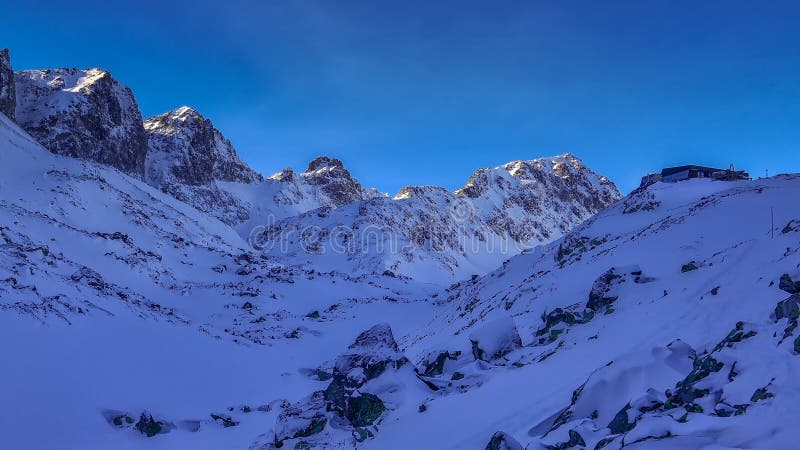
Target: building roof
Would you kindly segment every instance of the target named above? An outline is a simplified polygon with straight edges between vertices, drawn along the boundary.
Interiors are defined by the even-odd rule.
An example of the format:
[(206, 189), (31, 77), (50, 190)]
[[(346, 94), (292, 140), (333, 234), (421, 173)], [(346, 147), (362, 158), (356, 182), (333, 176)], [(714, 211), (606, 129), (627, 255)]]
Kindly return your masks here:
[(661, 173), (662, 177), (665, 177), (674, 174), (690, 170), (694, 170), (713, 173), (714, 172), (721, 172), (727, 169), (716, 168), (694, 165), (683, 165), (674, 167), (664, 168)]

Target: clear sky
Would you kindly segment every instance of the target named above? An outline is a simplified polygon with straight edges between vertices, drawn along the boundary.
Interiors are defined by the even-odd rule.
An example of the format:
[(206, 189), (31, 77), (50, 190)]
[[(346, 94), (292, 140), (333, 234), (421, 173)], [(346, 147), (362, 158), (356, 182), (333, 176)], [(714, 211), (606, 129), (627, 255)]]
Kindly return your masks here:
[(800, 2), (794, 1), (463, 1), (348, 1), (344, 0), (137, 2), (64, 1), (8, 2), (0, 8), (0, 46), (10, 47), (15, 68), (103, 67), (134, 90), (144, 117), (189, 104), (214, 121), (251, 166), (268, 175), (288, 166), (302, 170), (317, 153), (339, 157), (362, 183), (392, 193), (407, 184), (437, 184), (453, 189), (462, 185), (475, 168), (571, 151), (627, 191), (636, 186), (641, 175), (665, 166), (692, 163), (727, 167), (732, 162), (754, 174), (800, 171)]

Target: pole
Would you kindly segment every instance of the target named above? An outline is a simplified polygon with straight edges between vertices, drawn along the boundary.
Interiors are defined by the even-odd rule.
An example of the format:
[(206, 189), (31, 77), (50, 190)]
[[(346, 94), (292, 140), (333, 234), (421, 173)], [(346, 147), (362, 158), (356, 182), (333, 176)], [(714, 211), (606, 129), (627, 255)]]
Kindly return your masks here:
[(774, 239), (774, 208), (772, 207), (770, 208), (771, 212), (771, 238)]

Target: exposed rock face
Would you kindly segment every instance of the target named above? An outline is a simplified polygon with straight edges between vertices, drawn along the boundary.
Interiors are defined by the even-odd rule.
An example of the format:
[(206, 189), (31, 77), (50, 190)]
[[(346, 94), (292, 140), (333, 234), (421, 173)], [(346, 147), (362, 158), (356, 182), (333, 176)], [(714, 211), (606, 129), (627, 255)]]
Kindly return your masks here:
[[(471, 199), (487, 223), (499, 233), (508, 233), (516, 242), (547, 241), (560, 236), (579, 223), (621, 198), (621, 194), (611, 181), (586, 167), (580, 159), (571, 154), (567, 153), (559, 156), (522, 161), (514, 161), (493, 169), (479, 169), (471, 176), (466, 185), (456, 191), (456, 195)], [(526, 214), (518, 214), (521, 209)]]
[(15, 121), (15, 113), (16, 101), (14, 75), (11, 63), (8, 49), (0, 49), (0, 113), (4, 114), (11, 119)]
[(263, 180), (262, 176), (254, 171), (241, 160), (231, 144), (213, 124), (194, 109), (185, 106), (148, 119), (144, 123), (150, 150), (146, 159), (145, 179), (150, 185), (159, 186), (169, 183), (179, 183), (194, 186), (206, 184), (216, 181), (224, 181), (250, 183)]
[(377, 191), (364, 189), (359, 182), (351, 176), (340, 160), (326, 156), (319, 156), (311, 161), (303, 175), (306, 180), (324, 194), (329, 200), (330, 204), (325, 206), (337, 207), (357, 201), (372, 198), (378, 195)]
[(45, 147), (53, 153), (97, 162), (111, 166), (138, 178), (143, 177), (147, 143), (140, 112), (131, 90), (113, 78), (109, 72), (99, 69), (61, 69), (19, 71), (15, 75), (17, 100), (16, 117), (19, 124)]
[(213, 125), (211, 121), (192, 108), (184, 106), (143, 121), (149, 147), (145, 165), (145, 182), (198, 209), (214, 216), (230, 225), (241, 223), (250, 217), (252, 207), (239, 196), (217, 186), (216, 181), (250, 184), (263, 181), (263, 177), (248, 166), (240, 159), (231, 143)]

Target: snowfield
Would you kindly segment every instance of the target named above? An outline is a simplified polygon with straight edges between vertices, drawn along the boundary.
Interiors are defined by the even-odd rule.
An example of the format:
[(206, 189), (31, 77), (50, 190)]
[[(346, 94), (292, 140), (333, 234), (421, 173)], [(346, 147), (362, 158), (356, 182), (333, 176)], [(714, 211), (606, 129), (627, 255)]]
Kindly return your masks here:
[[(114, 168), (51, 153), (0, 113), (0, 419), (1, 447), (13, 449), (269, 449), (273, 448), (590, 449), (796, 449), (793, 420), (800, 415), (800, 338), (800, 174), (737, 182), (697, 180), (643, 187), (602, 210), (618, 195), (606, 179), (592, 177), (573, 155), (516, 163), (480, 171), (456, 194), (430, 187), (411, 187), (392, 199), (354, 188), (336, 161), (317, 161), (306, 173), (244, 183), (208, 181), (250, 205), (245, 222), (224, 221)], [(274, 224), (273, 232), (309, 225), (326, 236), (341, 224), (358, 231), (376, 225), (392, 231), (405, 253), (396, 254), (373, 247), (366, 253), (313, 252), (299, 241), (261, 252), (251, 247), (242, 228), (254, 215), (259, 188), (296, 186), (300, 195)], [(307, 203), (310, 178), (324, 175), (326, 205)], [(515, 241), (534, 244), (494, 255), (486, 247), (521, 230)], [(455, 233), (485, 234), (476, 249), (462, 248)], [(467, 216), (450, 214), (463, 198), (470, 203)], [(569, 185), (554, 204), (547, 188)]]

